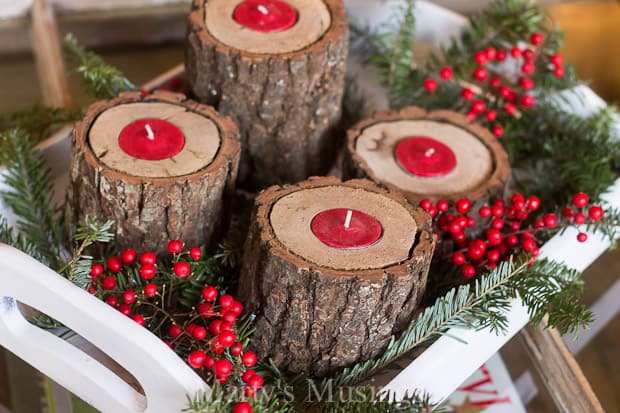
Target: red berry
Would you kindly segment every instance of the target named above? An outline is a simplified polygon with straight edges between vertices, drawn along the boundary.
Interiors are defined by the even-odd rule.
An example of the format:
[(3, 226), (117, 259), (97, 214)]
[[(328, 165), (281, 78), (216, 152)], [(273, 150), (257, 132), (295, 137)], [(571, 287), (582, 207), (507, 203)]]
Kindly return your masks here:
[(447, 67), (443, 67), (440, 71), (440, 74), (441, 78), (445, 80), (449, 80), (452, 78), (453, 74), (453, 70), (449, 67), (445, 66)]
[(585, 233), (582, 232), (577, 235), (577, 240), (582, 243), (587, 241), (588, 237), (589, 236)]
[(534, 73), (535, 69), (535, 66), (533, 62), (529, 61), (525, 61), (522, 66), (521, 69), (521, 71), (525, 74), (530, 74)]
[(475, 98), (475, 94), (471, 89), (467, 88), (463, 88), (461, 92), (461, 96), (466, 100), (471, 100)]
[(108, 296), (105, 301), (107, 304), (113, 307), (119, 306), (118, 305), (118, 300), (116, 296)]
[(531, 35), (530, 40), (531, 44), (536, 45), (541, 45), (544, 41), (544, 35), (540, 33), (536, 32)]
[(487, 259), (491, 262), (495, 262), (499, 261), (500, 257), (500, 254), (498, 250), (494, 249), (492, 250), (487, 251)]
[(178, 277), (183, 278), (188, 276), (191, 272), (190, 264), (188, 262), (182, 261), (178, 261), (180, 262), (175, 263), (173, 268), (174, 272)]
[(535, 102), (535, 98), (531, 95), (526, 94), (522, 95), (520, 101), (521, 105), (525, 108), (528, 108), (533, 106)]
[(593, 206), (591, 206), (588, 211), (588, 215), (592, 220), (597, 221), (603, 218), (604, 214), (603, 208), (597, 205)]
[(565, 71), (563, 67), (561, 66), (559, 66), (554, 69), (554, 76), (556, 76), (558, 78), (563, 78), (565, 74)]
[(492, 122), (496, 120), (497, 116), (497, 112), (493, 110), (488, 110), (486, 113), (486, 117), (489, 122)]
[(486, 56), (489, 61), (494, 60), (495, 60), (497, 56), (497, 52), (495, 48), (491, 47), (487, 47), (487, 49), (485, 49), (485, 52)]
[(183, 331), (181, 327), (177, 325), (171, 325), (168, 331), (168, 336), (170, 336), (173, 340), (183, 334)]
[(514, 93), (510, 88), (503, 86), (501, 86), (499, 92), (501, 97), (509, 101), (512, 100), (513, 100)]
[(114, 273), (118, 273), (122, 268), (122, 262), (119, 257), (113, 256), (108, 259), (106, 263), (107, 267), (110, 271)]
[(522, 245), (523, 250), (527, 252), (530, 252), (534, 250), (537, 246), (536, 241), (533, 239), (530, 238), (523, 240)]
[(202, 255), (202, 252), (200, 248), (196, 247), (192, 247), (189, 252), (191, 258), (196, 261), (201, 259)]
[(579, 192), (573, 196), (572, 202), (575, 207), (579, 208), (583, 208), (587, 206), (589, 202), (589, 198), (588, 198), (587, 194), (583, 193), (584, 192)]
[(473, 73), (473, 78), (481, 82), (485, 81), (487, 79), (488, 75), (487, 71), (483, 68), (479, 67), (480, 68), (476, 68)]
[(146, 280), (150, 280), (154, 278), (156, 274), (156, 269), (154, 265), (150, 264), (145, 264), (141, 266), (139, 270), (139, 274), (142, 278)]
[(185, 328), (186, 332), (191, 335), (197, 326), (195, 323), (189, 323)]
[(440, 211), (444, 212), (448, 210), (449, 208), (449, 203), (445, 200), (439, 200), (437, 203), (437, 209)]
[(219, 303), (222, 308), (223, 309), (227, 309), (232, 306), (235, 300), (234, 299), (231, 295), (225, 294), (227, 295), (222, 295), (219, 300)]
[(235, 404), (234, 408), (232, 413), (252, 413), (252, 407), (250, 403), (243, 401)]
[(462, 276), (469, 279), (474, 277), (476, 275), (476, 271), (474, 267), (471, 265), (466, 265), (461, 268), (461, 272)]
[(227, 331), (223, 331), (219, 334), (218, 338), (220, 344), (225, 347), (229, 347), (236, 342), (236, 336), (234, 332)]
[(523, 51), (523, 58), (526, 60), (533, 60), (535, 56), (535, 54), (533, 50), (527, 49)]
[(477, 64), (481, 66), (485, 65), (487, 63), (488, 57), (487, 59), (487, 55), (484, 51), (480, 51), (476, 53), (475, 54), (474, 59)]
[(487, 239), (488, 241), (490, 246), (499, 245), (502, 241), (503, 237), (501, 232), (497, 229), (489, 229), (486, 234)]
[(198, 306), (198, 311), (201, 316), (205, 318), (210, 318), (214, 316), (214, 312), (212, 308), (212, 304), (208, 303), (203, 303)]
[(123, 293), (122, 298), (123, 296), (123, 301), (127, 304), (131, 304), (135, 302), (136, 298), (136, 294), (134, 290), (125, 290)]
[(204, 327), (200, 326), (196, 326), (191, 333), (193, 338), (197, 340), (202, 340), (206, 339), (207, 331)]
[(499, 218), (496, 218), (491, 221), (491, 227), (498, 230), (503, 228), (505, 224), (504, 220)]
[(88, 292), (92, 294), (96, 294), (97, 290), (93, 285), (92, 285), (88, 287)]
[(249, 379), (255, 375), (256, 375), (256, 372), (253, 370), (246, 370), (242, 375), (242, 381), (246, 383), (248, 383)]
[(223, 331), (233, 331), (233, 324), (224, 320), (221, 324), (220, 326), (220, 330)]
[(534, 82), (531, 78), (527, 78), (523, 77), (519, 79), (519, 85), (525, 90), (529, 90), (533, 89), (534, 86)]
[(118, 311), (120, 312), (126, 316), (130, 316), (132, 311), (130, 306), (126, 304), (120, 304), (118, 307)]
[(483, 218), (487, 218), (491, 216), (492, 212), (491, 208), (488, 206), (484, 206), (479, 209), (479, 216)]
[(555, 214), (553, 214), (549, 213), (551, 214), (546, 214), (543, 218), (544, 223), (546, 227), (551, 228), (555, 227), (556, 226), (558, 222), (557, 217)]
[(502, 137), (504, 133), (504, 129), (502, 125), (498, 124), (495, 124), (493, 127), (492, 131), (495, 137), (500, 138)]
[(438, 89), (438, 84), (436, 80), (434, 79), (429, 78), (424, 81), (424, 87), (427, 91), (432, 92), (436, 91), (437, 87)]
[(133, 263), (136, 259), (137, 257), (137, 253), (135, 249), (128, 248), (128, 249), (123, 250), (121, 253), (121, 259), (124, 264), (129, 265)]
[(243, 305), (238, 301), (234, 301), (233, 303), (228, 310), (238, 316), (239, 315), (243, 312)]
[(139, 314), (135, 314), (132, 318), (135, 322), (142, 326), (144, 325), (144, 321), (145, 321), (143, 316)]
[(423, 199), (420, 203), (420, 207), (426, 211), (429, 211), (433, 205), (432, 205), (431, 201), (427, 199)]
[(227, 377), (232, 372), (232, 368), (233, 368), (232, 364), (229, 360), (225, 359), (221, 359), (217, 361), (216, 362), (214, 368), (215, 375), (219, 377)]
[(254, 366), (257, 362), (257, 358), (255, 353), (251, 351), (247, 351), (243, 354), (242, 358), (242, 362), (245, 366), (250, 367)]
[(254, 374), (248, 381), (248, 386), (253, 389), (257, 390), (263, 387), (264, 383), (264, 381), (261, 375), (257, 374)]
[(496, 60), (500, 62), (502, 62), (506, 59), (507, 55), (507, 52), (504, 50), (502, 49), (498, 51), (497, 52)]
[(93, 281), (96, 281), (96, 277), (97, 278), (103, 274), (104, 270), (103, 266), (100, 264), (93, 264), (91, 267), (90, 274)]
[(452, 234), (457, 234), (461, 232), (462, 232), (462, 228), (459, 224), (458, 222), (454, 221), (449, 224), (449, 232)]
[(156, 295), (157, 293), (157, 287), (156, 285), (152, 283), (149, 283), (145, 285), (144, 290), (144, 294), (148, 297), (152, 297)]
[(504, 108), (504, 110), (506, 113), (506, 114), (510, 115), (514, 114), (516, 110), (516, 106), (512, 103), (507, 103)]
[(156, 261), (156, 255), (152, 252), (145, 252), (140, 258), (140, 263), (143, 265), (151, 264), (149, 265), (155, 265)]
[(522, 52), (520, 48), (516, 46), (515, 46), (511, 48), (510, 53), (513, 58), (519, 58), (522, 56)]
[(476, 113), (472, 111), (469, 111), (466, 115), (469, 121), (471, 122), (475, 122), (476, 118)]
[(208, 326), (210, 332), (214, 335), (219, 335), (222, 330), (221, 329), (221, 328), (223, 321), (219, 319), (217, 319), (210, 322), (209, 327)]
[(217, 289), (215, 287), (211, 286), (207, 286), (202, 289), (202, 295), (206, 302), (213, 302), (217, 299), (218, 293)]
[(452, 261), (455, 265), (459, 266), (463, 265), (466, 261), (466, 258), (464, 254), (460, 252), (455, 252), (452, 257)]
[(528, 198), (527, 205), (527, 206), (530, 211), (534, 211), (538, 209), (539, 209), (541, 203), (540, 199), (536, 196), (531, 196)]
[(512, 234), (510, 235), (509, 235), (505, 238), (505, 242), (509, 247), (513, 247), (517, 245), (518, 245), (519, 241), (518, 237), (516, 235)]
[(581, 213), (577, 213), (576, 215), (575, 213), (574, 220), (575, 224), (580, 225), (584, 224), (586, 222), (586, 218), (585, 214)]
[(495, 76), (496, 77), (492, 77), (490, 81), (490, 86), (494, 88), (497, 88), (501, 86), (501, 80), (500, 78)]
[(574, 217), (574, 213), (573, 209), (569, 207), (565, 207), (562, 211), (562, 216), (568, 219), (572, 219)]
[[(236, 342), (232, 344), (229, 349), (230, 354), (234, 357), (238, 356), (242, 353), (243, 347), (241, 343), (237, 342)], [(221, 337), (220, 340), (221, 342)]]
[(203, 364), (204, 368), (211, 369), (215, 366), (215, 359), (212, 357), (208, 355), (207, 355)]
[(179, 240), (171, 240), (168, 244), (167, 248), (170, 253), (175, 254), (181, 253), (183, 249), (183, 243)]
[(467, 199), (466, 198), (462, 198), (457, 201), (456, 205), (456, 209), (459, 213), (464, 214), (465, 214), (469, 211), (471, 206), (471, 202)]
[(494, 217), (499, 218), (503, 217), (503, 216), (505, 212), (504, 207), (500, 205), (494, 205), (492, 209), (492, 213)]
[(105, 290), (111, 290), (115, 288), (117, 283), (116, 279), (112, 276), (107, 276), (102, 279), (102, 288)]
[(562, 55), (558, 54), (555, 54), (550, 57), (550, 63), (551, 63), (556, 66), (560, 66), (563, 65), (564, 60)]
[(468, 257), (473, 260), (477, 260), (482, 258), (484, 256), (485, 250), (481, 248), (479, 248), (475, 245), (470, 245), (468, 248)]
[(525, 199), (523, 195), (519, 193), (515, 193), (517, 194), (512, 195), (511, 200), (512, 205), (516, 208), (518, 209), (522, 209), (525, 205)]
[(188, 357), (188, 362), (190, 366), (196, 369), (203, 367), (203, 365), (207, 356), (205, 352), (201, 350), (197, 350), (192, 352), (191, 352)]
[(472, 111), (478, 114), (484, 112), (485, 108), (486, 110), (486, 105), (484, 101), (482, 100), (478, 100), (472, 103)]

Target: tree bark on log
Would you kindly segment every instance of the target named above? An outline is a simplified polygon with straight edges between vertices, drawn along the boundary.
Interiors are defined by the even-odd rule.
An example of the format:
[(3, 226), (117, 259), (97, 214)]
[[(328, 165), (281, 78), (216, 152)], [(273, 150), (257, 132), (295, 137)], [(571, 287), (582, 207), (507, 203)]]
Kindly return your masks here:
[(333, 163), (339, 143), (334, 131), (340, 119), (348, 48), (348, 29), (343, 0), (323, 0), (331, 15), (331, 25), (322, 37), (301, 50), (276, 54), (258, 54), (228, 46), (212, 35), (205, 21), (205, 9), (210, 0), (194, 0), (188, 23), (185, 53), (186, 74), (192, 91), (200, 100), (216, 107), (221, 113), (231, 116), (240, 128), (242, 147), (239, 181), (244, 187), (255, 188), (273, 184), (297, 182), (310, 176), (325, 174)]
[[(179, 239), (190, 245), (210, 245), (225, 228), (227, 207), (234, 191), (240, 152), (237, 128), (230, 118), (221, 116), (212, 108), (187, 99), (184, 95), (162, 92), (145, 96), (132, 92), (123, 94), (112, 100), (98, 102), (90, 106), (83, 120), (77, 123), (74, 129), (70, 179), (65, 210), (66, 234), (70, 240), (87, 216), (96, 217), (100, 223), (111, 219), (114, 223), (115, 245), (120, 249), (129, 247), (161, 252), (166, 251), (168, 240)], [(89, 135), (96, 120), (106, 111), (123, 104), (162, 102), (182, 107), (181, 112), (197, 114), (213, 122), (219, 135), (219, 145), (212, 161), (194, 172), (179, 176), (153, 177), (135, 176), (112, 168), (98, 158), (91, 146)], [(202, 130), (198, 129), (194, 134), (198, 134), (198, 140), (208, 138), (201, 135)]]
[[(473, 202), (484, 203), (492, 196), (503, 196), (507, 191), (511, 175), (511, 170), (507, 154), (500, 142), (485, 128), (468, 120), (468, 118), (456, 112), (441, 110), (429, 112), (417, 107), (406, 107), (398, 111), (384, 111), (358, 123), (347, 132), (347, 141), (344, 153), (342, 166), (344, 179), (361, 178), (368, 178), (379, 184), (399, 188), (411, 203), (417, 203), (426, 198), (434, 202), (443, 199), (454, 202), (461, 198), (468, 198)], [(396, 145), (385, 148), (383, 161), (393, 163), (389, 167), (400, 171), (392, 175), (396, 178), (388, 180), (378, 175), (385, 169), (384, 165), (371, 164), (360, 153), (358, 143), (361, 136), (370, 128), (408, 121), (426, 121), (435, 123), (444, 130), (440, 134), (445, 134), (446, 124), (455, 128), (452, 130), (476, 138), (490, 154), (490, 165), (486, 174), (477, 181), (459, 188), (460, 183), (452, 180), (452, 190), (446, 191), (442, 178), (434, 178), (418, 179), (419, 185), (407, 181), (414, 176), (409, 174), (395, 161), (394, 150)], [(462, 170), (455, 170), (451, 179), (460, 179), (459, 174), (465, 180), (474, 173), (479, 173), (482, 162), (464, 156), (460, 163), (464, 164)], [(396, 136), (391, 137), (392, 141), (415, 135), (417, 131), (407, 130), (407, 126)], [(460, 143), (461, 147), (453, 148), (455, 152), (461, 150), (469, 150), (468, 145)], [(438, 138), (431, 133), (427, 136)], [(459, 144), (459, 139), (454, 139), (455, 143)], [(376, 142), (378, 148), (382, 142)], [(433, 192), (428, 192), (427, 186)]]
[[(310, 179), (297, 185), (282, 187), (272, 187), (258, 195), (250, 230), (246, 243), (238, 295), (248, 308), (257, 314), (253, 345), (262, 357), (270, 356), (280, 368), (292, 372), (305, 372), (321, 376), (338, 369), (379, 355), (384, 349), (391, 335), (402, 330), (414, 313), (425, 289), (429, 267), (435, 245), (430, 216), (419, 208), (413, 208), (402, 195), (378, 187), (368, 180), (354, 180), (342, 183), (336, 177)], [(289, 250), (276, 236), (270, 216), (277, 201), (298, 191), (334, 186), (366, 191), (381, 195), (386, 203), (396, 201), (417, 225), (417, 231), (404, 260), (383, 267), (354, 270), (340, 270), (316, 264)], [(387, 217), (375, 216), (380, 222)], [(389, 236), (387, 229), (384, 238)]]

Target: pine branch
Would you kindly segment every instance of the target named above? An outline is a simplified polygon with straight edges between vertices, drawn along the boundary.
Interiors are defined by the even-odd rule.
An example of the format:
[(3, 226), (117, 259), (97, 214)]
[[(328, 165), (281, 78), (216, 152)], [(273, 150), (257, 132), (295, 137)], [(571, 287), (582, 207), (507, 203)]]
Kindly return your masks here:
[(22, 234), (16, 233), (4, 216), (0, 216), (0, 242), (11, 246), (27, 254), (37, 260), (47, 265), (50, 264), (46, 261), (46, 257), (39, 251), (38, 247), (27, 240)]
[(14, 129), (0, 134), (0, 145), (5, 148), (0, 154), (0, 164), (7, 166), (4, 174), (5, 184), (11, 189), (0, 192), (0, 196), (18, 217), (18, 229), (28, 243), (36, 247), (43, 262), (56, 269), (62, 266), (61, 254), (62, 244), (62, 224), (59, 208), (53, 201), (53, 187), (50, 174), (41, 155), (35, 151), (35, 144), (24, 130)]
[(98, 99), (109, 99), (117, 96), (120, 92), (127, 91), (135, 91), (140, 89), (126, 78), (123, 75), (118, 69), (105, 63), (103, 59), (98, 55), (92, 52), (88, 51), (79, 44), (74, 36), (70, 34), (65, 37), (63, 44), (66, 59), (75, 64), (74, 72), (79, 73), (82, 77), (82, 84), (86, 92), (92, 97)]
[[(20, 128), (27, 132), (36, 142), (40, 142), (47, 137), (58, 127), (72, 122), (80, 118), (81, 113), (57, 108), (49, 108), (38, 105), (35, 105), (28, 109), (0, 116), (0, 131), (5, 131), (11, 129)], [(0, 150), (4, 150), (1, 146)]]

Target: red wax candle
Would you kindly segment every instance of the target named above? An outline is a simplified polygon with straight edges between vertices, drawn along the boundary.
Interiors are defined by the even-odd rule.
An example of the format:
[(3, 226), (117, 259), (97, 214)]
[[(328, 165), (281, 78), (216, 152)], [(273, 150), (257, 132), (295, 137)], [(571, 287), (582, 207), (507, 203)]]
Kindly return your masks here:
[(161, 160), (173, 157), (179, 153), (183, 148), (185, 144), (185, 138), (183, 132), (175, 125), (163, 119), (149, 118), (151, 119), (139, 119), (129, 124), (120, 132), (118, 140), (119, 146), (124, 152), (133, 157), (144, 160)]
[(407, 137), (397, 144), (395, 152), (396, 159), (405, 170), (414, 175), (421, 177), (439, 177), (447, 175), (455, 169), (457, 164), (456, 156), (450, 147), (435, 139), (424, 136)]
[(383, 229), (379, 221), (375, 218), (361, 211), (343, 208), (337, 208), (324, 211), (316, 215), (311, 222), (311, 229), (314, 235), (322, 242), (328, 246), (340, 249), (357, 249), (367, 247), (377, 242), (382, 237)]
[(292, 6), (285, 2), (280, 0), (245, 0), (236, 7), (233, 13), (233, 19), (241, 25), (249, 29), (265, 33), (283, 31), (288, 29), (295, 25), (297, 21), (297, 12)]

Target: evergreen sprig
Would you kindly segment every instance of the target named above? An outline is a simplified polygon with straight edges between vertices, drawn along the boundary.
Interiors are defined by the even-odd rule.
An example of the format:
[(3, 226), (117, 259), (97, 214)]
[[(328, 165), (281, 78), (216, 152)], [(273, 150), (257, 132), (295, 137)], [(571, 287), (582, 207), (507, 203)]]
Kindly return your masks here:
[(4, 149), (0, 154), (0, 163), (6, 167), (4, 174), (4, 182), (11, 189), (0, 192), (0, 196), (18, 217), (17, 228), (31, 247), (39, 252), (35, 255), (52, 268), (60, 268), (62, 264), (61, 252), (62, 248), (62, 221), (59, 208), (53, 199), (53, 187), (51, 175), (41, 155), (35, 148), (35, 143), (23, 129), (13, 129), (0, 133), (0, 144)]
[(74, 72), (79, 73), (82, 77), (82, 84), (85, 91), (92, 97), (98, 99), (109, 99), (117, 96), (120, 92), (127, 91), (135, 91), (140, 89), (130, 81), (115, 67), (106, 64), (100, 56), (83, 48), (72, 34), (68, 34), (63, 41), (63, 46), (66, 59), (75, 65)]
[[(45, 107), (37, 104), (30, 108), (5, 115), (0, 116), (0, 131), (5, 131), (16, 128), (20, 128), (27, 132), (34, 141), (40, 142), (47, 137), (58, 127), (72, 122), (78, 119), (81, 115), (79, 111), (70, 111), (65, 109)], [(0, 146), (0, 150), (4, 149)]]
[(46, 257), (41, 254), (37, 246), (24, 237), (24, 235), (15, 231), (4, 216), (0, 216), (0, 242), (11, 246), (27, 254), (40, 262), (47, 264)]

